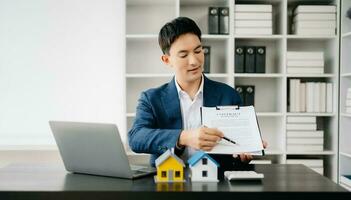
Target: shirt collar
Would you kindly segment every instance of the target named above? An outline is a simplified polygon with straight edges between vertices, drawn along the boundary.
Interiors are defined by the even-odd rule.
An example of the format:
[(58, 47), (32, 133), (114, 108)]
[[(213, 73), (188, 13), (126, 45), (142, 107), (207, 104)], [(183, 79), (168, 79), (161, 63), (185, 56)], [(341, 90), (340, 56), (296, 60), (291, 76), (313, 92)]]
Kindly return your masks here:
[[(196, 94), (195, 97), (202, 93), (203, 93), (204, 81), (204, 77), (202, 73), (202, 76), (201, 81), (199, 89)], [(175, 82), (176, 88), (179, 96), (180, 95), (183, 93), (187, 93), (183, 90), (182, 90), (177, 81), (177, 80), (176, 76), (174, 80)]]

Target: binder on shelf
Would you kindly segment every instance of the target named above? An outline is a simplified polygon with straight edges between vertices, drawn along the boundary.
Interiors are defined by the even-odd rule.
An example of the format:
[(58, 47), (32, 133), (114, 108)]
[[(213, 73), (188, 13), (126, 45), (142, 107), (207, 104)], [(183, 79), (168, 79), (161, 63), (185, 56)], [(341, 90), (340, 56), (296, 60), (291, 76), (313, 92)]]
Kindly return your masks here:
[(258, 46), (257, 48), (256, 46), (256, 50), (255, 57), (256, 55), (255, 62), (255, 72), (258, 73), (265, 73), (266, 61), (266, 47), (262, 46)]
[(210, 59), (211, 47), (209, 46), (203, 46), (204, 54), (205, 57), (204, 62), (204, 71), (202, 72), (206, 73), (210, 73)]
[(245, 56), (245, 65), (244, 69), (245, 67), (245, 72), (248, 73), (255, 73), (255, 47), (251, 46), (252, 47), (246, 47)]
[(219, 34), (219, 9), (216, 7), (209, 7), (208, 14), (208, 33), (211, 34)]
[(244, 99), (245, 101), (244, 96), (244, 86), (239, 85), (235, 87), (235, 88), (239, 95), (243, 103), (244, 106), (245, 104)]
[(229, 8), (227, 7), (220, 7), (219, 10), (219, 34), (229, 34)]
[(244, 70), (244, 59), (245, 47), (243, 46), (237, 46), (235, 50), (235, 73), (242, 73), (246, 72)]
[(255, 86), (246, 86), (244, 95), (245, 103), (246, 106), (252, 106), (250, 105), (254, 106), (254, 102), (255, 90)]

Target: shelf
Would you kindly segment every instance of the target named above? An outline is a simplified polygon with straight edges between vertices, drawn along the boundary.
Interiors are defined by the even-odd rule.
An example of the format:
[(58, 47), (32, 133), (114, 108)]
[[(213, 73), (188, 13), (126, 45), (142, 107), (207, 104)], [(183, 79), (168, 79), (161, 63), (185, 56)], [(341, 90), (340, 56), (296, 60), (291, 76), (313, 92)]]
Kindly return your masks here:
[(344, 73), (339, 76), (343, 77), (350, 77), (351, 79), (351, 73)]
[(337, 76), (334, 74), (287, 74), (287, 77), (303, 77), (310, 78), (308, 77), (319, 78), (333, 78)]
[(239, 39), (279, 39), (283, 38), (283, 35), (235, 35), (234, 38)]
[(263, 74), (265, 73), (260, 74), (250, 73), (234, 73), (234, 77), (239, 77), (256, 78), (276, 78), (283, 77), (283, 75), (279, 73), (269, 73)]
[(336, 116), (336, 113), (293, 113), (289, 112), (285, 115), (290, 116), (310, 116), (325, 117), (332, 117)]
[(345, 117), (351, 117), (351, 113), (340, 113), (340, 116)]
[(309, 152), (303, 151), (304, 152), (300, 151), (287, 151), (287, 155), (333, 155), (336, 153), (333, 151), (329, 151), (313, 152), (314, 151)]
[(218, 39), (223, 40), (224, 39), (228, 39), (231, 37), (228, 35), (213, 35), (205, 34), (200, 37), (203, 39)]
[(342, 36), (342, 38), (349, 37), (351, 37), (351, 32), (346, 32), (348, 33), (343, 33)]
[(317, 36), (319, 35), (314, 36), (310, 35), (289, 35), (288, 34), (287, 39), (301, 39), (312, 40), (310, 39), (315, 40), (313, 39), (317, 40), (321, 40), (325, 39), (328, 40), (333, 39), (337, 39), (337, 38), (336, 34), (335, 36), (325, 36), (321, 35)]
[(342, 152), (340, 152), (340, 155), (350, 158), (351, 158), (351, 154)]

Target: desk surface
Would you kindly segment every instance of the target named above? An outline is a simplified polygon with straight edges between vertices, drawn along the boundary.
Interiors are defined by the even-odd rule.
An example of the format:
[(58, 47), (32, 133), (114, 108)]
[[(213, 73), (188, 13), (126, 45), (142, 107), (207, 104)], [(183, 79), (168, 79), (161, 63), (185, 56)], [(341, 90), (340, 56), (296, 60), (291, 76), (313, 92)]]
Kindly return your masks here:
[[(178, 194), (174, 198), (179, 200), (179, 194), (190, 194), (189, 192), (196, 192), (191, 194), (192, 199), (196, 199), (197, 193), (206, 194), (204, 197), (210, 197), (212, 193), (233, 194), (232, 192), (242, 195), (245, 199), (255, 198), (251, 195), (259, 193), (261, 198), (265, 196), (263, 192), (282, 194), (281, 192), (292, 192), (295, 199), (297, 194), (305, 192), (316, 194), (316, 192), (324, 192), (318, 194), (328, 194), (331, 192), (346, 195), (346, 190), (325, 177), (302, 165), (258, 165), (254, 166), (254, 170), (260, 173), (264, 173), (265, 177), (262, 181), (243, 181), (229, 182), (224, 180), (217, 183), (193, 183), (188, 181), (184, 183), (169, 183), (155, 184), (152, 176), (134, 180), (78, 174), (74, 174), (66, 172), (62, 164), (50, 163), (45, 164), (12, 164), (0, 170), (0, 200), (2, 196), (19, 198), (23, 194), (28, 198), (32, 195), (55, 195), (57, 197), (63, 194), (86, 195), (90, 192), (99, 193), (103, 193), (111, 195), (115, 194), (120, 197), (124, 196), (129, 199), (134, 195), (135, 199), (146, 196), (155, 198), (155, 194), (160, 194), (168, 193), (167, 197), (161, 197), (168, 200), (173, 198), (169, 194)], [(90, 194), (84, 198), (92, 197)], [(335, 194), (332, 199), (336, 199)], [(202, 198), (200, 194), (199, 198)]]

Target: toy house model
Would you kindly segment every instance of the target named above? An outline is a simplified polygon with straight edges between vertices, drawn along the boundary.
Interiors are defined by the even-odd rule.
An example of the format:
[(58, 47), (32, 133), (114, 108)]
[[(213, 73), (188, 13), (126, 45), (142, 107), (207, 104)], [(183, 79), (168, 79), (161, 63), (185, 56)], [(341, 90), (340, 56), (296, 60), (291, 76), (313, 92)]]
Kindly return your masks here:
[(203, 151), (199, 151), (191, 157), (188, 161), (190, 169), (191, 178), (192, 182), (218, 182), (218, 177), (217, 179), (219, 165), (216, 161)]
[(155, 164), (157, 169), (157, 174), (155, 177), (155, 182), (184, 182), (184, 169), (185, 165), (183, 161), (178, 157), (174, 154), (173, 154), (171, 150), (168, 150), (155, 160)]

